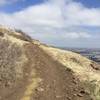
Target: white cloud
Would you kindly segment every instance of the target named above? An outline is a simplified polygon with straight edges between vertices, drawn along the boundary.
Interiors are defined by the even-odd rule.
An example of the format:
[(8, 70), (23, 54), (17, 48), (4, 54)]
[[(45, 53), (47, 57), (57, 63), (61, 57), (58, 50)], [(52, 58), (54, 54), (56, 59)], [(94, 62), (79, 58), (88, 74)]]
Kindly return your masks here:
[(72, 3), (68, 5), (67, 6), (65, 11), (67, 12), (66, 15), (66, 19), (67, 17), (66, 22), (67, 22), (73, 25), (78, 25), (93, 26), (100, 26), (100, 17), (99, 19), (100, 15), (100, 8), (87, 8), (82, 5), (83, 4), (72, 2), (74, 3)]
[[(0, 21), (1, 24), (22, 29), (27, 32), (32, 33), (40, 33), (40, 34), (35, 36), (38, 38), (39, 36), (39, 38), (46, 37), (45, 39), (53, 36), (58, 34), (59, 33), (63, 40), (63, 37), (68, 38), (76, 38), (74, 39), (81, 38), (89, 38), (92, 36), (87, 32), (68, 32), (67, 29), (76, 26), (96, 26), (94, 27), (99, 26), (100, 28), (100, 9), (98, 8), (87, 8), (82, 5), (82, 4), (74, 2), (75, 1), (69, 0), (46, 0), (46, 2), (42, 4), (37, 5), (29, 7), (21, 11), (16, 12), (12, 14), (10, 14), (0, 13)], [(5, 2), (8, 0), (4, 0)], [(40, 35), (41, 33), (42, 35), (42, 36)], [(15, 0), (11, 0), (13, 1)], [(51, 34), (52, 33), (54, 34)]]
[(70, 32), (72, 33), (68, 33), (63, 36), (66, 38), (76, 39), (81, 38), (91, 38), (91, 35), (87, 33), (84, 32), (80, 33), (76, 32), (78, 33), (74, 32)]

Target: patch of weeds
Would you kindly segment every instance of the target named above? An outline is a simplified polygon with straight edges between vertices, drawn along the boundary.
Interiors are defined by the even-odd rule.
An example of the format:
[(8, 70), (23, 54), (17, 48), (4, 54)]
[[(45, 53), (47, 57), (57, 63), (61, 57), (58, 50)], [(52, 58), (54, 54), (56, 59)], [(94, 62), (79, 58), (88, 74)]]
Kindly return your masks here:
[(0, 39), (0, 79), (1, 81), (0, 82), (3, 82), (3, 85), (9, 82), (10, 82), (10, 83), (15, 81), (19, 75), (19, 73), (22, 69), (22, 66), (17, 62), (20, 62), (20, 58), (22, 54), (22, 51), (20, 47), (16, 44), (14, 44), (7, 40)]
[(94, 80), (90, 81), (86, 81), (85, 84), (85, 85), (87, 89), (90, 93), (91, 97), (94, 97), (95, 99), (96, 100), (100, 100), (100, 81)]
[(21, 30), (15, 29), (15, 32), (17, 32), (21, 34), (21, 35), (12, 34), (13, 36), (19, 39), (26, 41), (32, 42), (32, 38), (25, 33)]
[(77, 59), (73, 57), (74, 58), (70, 58), (72, 62), (74, 62), (80, 65), (81, 65), (80, 61)]
[(4, 37), (4, 33), (0, 32), (0, 36), (3, 37)]

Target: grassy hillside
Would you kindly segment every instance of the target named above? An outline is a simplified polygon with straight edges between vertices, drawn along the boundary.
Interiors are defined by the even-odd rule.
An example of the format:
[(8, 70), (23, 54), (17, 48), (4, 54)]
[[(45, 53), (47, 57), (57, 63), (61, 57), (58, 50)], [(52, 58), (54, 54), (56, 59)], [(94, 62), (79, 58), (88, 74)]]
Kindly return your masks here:
[(100, 65), (99, 65), (96, 63), (84, 57), (79, 54), (74, 53), (70, 51), (61, 50), (56, 48), (49, 47), (47, 46), (41, 45), (40, 47), (46, 52), (55, 60), (59, 62), (66, 67), (72, 70), (76, 76), (81, 80), (79, 81), (82, 81), (86, 87), (86, 91), (88, 91), (91, 95), (93, 97), (97, 100), (100, 100)]
[(36, 40), (34, 40), (21, 31), (17, 30), (12, 30), (8, 28), (2, 27), (0, 27), (0, 99), (3, 100), (100, 100), (100, 84), (99, 86), (100, 80), (100, 66), (94, 62), (78, 54), (68, 51), (66, 51), (55, 48), (48, 46), (45, 45)]

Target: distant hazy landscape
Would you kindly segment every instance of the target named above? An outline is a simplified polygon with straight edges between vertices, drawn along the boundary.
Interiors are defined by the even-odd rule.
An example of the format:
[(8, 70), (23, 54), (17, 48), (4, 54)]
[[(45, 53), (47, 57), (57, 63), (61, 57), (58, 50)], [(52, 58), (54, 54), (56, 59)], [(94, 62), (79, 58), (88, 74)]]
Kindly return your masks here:
[(94, 48), (89, 49), (87, 48), (62, 48), (60, 49), (68, 50), (78, 53), (90, 59), (99, 63), (100, 63), (100, 49)]

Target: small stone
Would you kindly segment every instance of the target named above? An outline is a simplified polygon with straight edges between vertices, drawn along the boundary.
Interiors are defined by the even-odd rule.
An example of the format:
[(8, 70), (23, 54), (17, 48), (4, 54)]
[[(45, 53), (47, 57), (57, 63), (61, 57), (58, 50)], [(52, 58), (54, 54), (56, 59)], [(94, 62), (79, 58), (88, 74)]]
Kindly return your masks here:
[(68, 100), (72, 100), (71, 97), (67, 97)]
[(56, 98), (61, 98), (62, 96), (57, 95)]
[(77, 96), (82, 97), (84, 96), (80, 93), (78, 94), (77, 95)]
[(44, 91), (44, 89), (40, 87), (36, 89), (37, 91), (42, 92)]
[(78, 91), (78, 89), (76, 88), (72, 89), (75, 91)]
[(5, 87), (7, 87), (11, 86), (11, 81), (10, 83), (9, 81), (5, 83)]
[(74, 94), (72, 95), (77, 96), (77, 94)]

